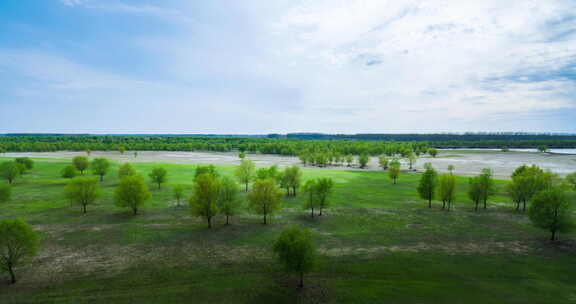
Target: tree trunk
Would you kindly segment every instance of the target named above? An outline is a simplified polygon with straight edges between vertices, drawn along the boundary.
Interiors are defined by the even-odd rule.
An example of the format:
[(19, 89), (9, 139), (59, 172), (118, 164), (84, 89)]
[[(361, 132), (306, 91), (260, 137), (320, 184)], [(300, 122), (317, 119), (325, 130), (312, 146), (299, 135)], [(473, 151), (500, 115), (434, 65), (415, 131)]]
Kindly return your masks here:
[(211, 217), (207, 217), (208, 227), (210, 230), (212, 228), (211, 221)]
[(85, 204), (83, 204), (83, 213), (86, 214), (87, 213), (87, 209)]
[(320, 209), (319, 216), (322, 216), (323, 209), (321, 206)]
[(15, 274), (11, 265), (8, 265), (8, 271), (10, 275), (10, 282), (11, 284), (15, 284), (16, 283), (16, 279)]
[(479, 203), (477, 200), (475, 203), (475, 211), (478, 211), (478, 207)]
[(293, 186), (293, 190), (292, 193), (293, 191), (293, 196), (296, 196), (296, 186)]
[(161, 189), (161, 183), (158, 183), (158, 189)]
[(484, 209), (487, 209), (487, 199), (484, 199)]
[(429, 208), (431, 208), (431, 198), (429, 198), (428, 202), (429, 200)]
[(304, 277), (304, 273), (302, 272), (300, 272), (300, 277), (299, 288), (303, 288), (304, 287), (304, 283), (303, 279)]
[(226, 215), (226, 225), (229, 225), (229, 215)]
[(311, 217), (314, 218), (314, 209), (315, 208), (311, 207)]
[(264, 214), (263, 218), (263, 222), (265, 226), (267, 223), (266, 214)]
[(447, 211), (449, 212), (451, 208), (451, 201), (448, 201), (448, 206)]
[(105, 175), (100, 175), (100, 182), (103, 182), (103, 176)]
[(556, 229), (554, 229), (550, 232), (552, 232), (551, 237), (550, 241), (551, 239), (551, 241), (555, 241), (556, 237)]
[(138, 214), (138, 208), (133, 208), (133, 214), (136, 215)]
[(527, 211), (526, 210), (526, 200), (523, 200), (523, 212)]
[(245, 185), (245, 192), (248, 192), (248, 181)]
[(446, 204), (445, 200), (441, 201), (443, 202), (442, 209), (445, 209)]

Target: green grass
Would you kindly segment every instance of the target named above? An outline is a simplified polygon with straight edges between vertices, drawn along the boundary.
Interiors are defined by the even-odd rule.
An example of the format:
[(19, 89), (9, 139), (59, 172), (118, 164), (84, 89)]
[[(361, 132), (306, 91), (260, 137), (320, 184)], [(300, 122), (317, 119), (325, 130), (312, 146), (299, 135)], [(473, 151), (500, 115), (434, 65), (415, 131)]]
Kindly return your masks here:
[[(79, 207), (70, 205), (62, 196), (66, 180), (59, 177), (59, 171), (69, 161), (37, 159), (35, 168), (15, 183), (11, 202), (0, 204), (0, 218), (20, 217), (32, 224), (42, 237), (40, 254), (31, 265), (17, 270), (22, 280), (12, 287), (0, 282), (0, 303), (68, 303), (91, 302), (118, 303), (130, 302), (145, 303), (405, 303), (576, 303), (574, 280), (576, 272), (574, 234), (560, 235), (562, 240), (555, 246), (547, 241), (548, 233), (532, 227), (525, 215), (514, 212), (508, 199), (500, 192), (490, 201), (488, 210), (473, 211), (473, 206), (466, 196), (467, 178), (457, 177), (458, 193), (454, 211), (449, 213), (441, 210), (438, 202), (429, 210), (425, 201), (418, 198), (415, 191), (420, 174), (402, 174), (397, 185), (391, 184), (385, 172), (373, 171), (304, 169), (304, 178), (331, 177), (336, 183), (332, 205), (321, 218), (311, 219), (303, 208), (303, 197), (283, 199), (283, 211), (274, 216), (270, 225), (263, 226), (260, 219), (246, 210), (227, 227), (220, 216), (210, 231), (203, 220), (191, 217), (187, 207), (176, 207), (170, 191), (170, 185), (183, 184), (190, 195), (195, 166), (181, 164), (134, 163), (135, 168), (145, 177), (156, 166), (163, 166), (169, 171), (169, 182), (160, 190), (150, 183), (152, 198), (138, 216), (133, 216), (129, 210), (115, 207), (111, 196), (118, 181), (116, 163), (102, 184), (103, 193), (97, 204), (88, 208), (88, 214), (83, 215)], [(295, 278), (284, 274), (271, 255), (271, 243), (286, 224), (303, 224), (314, 231), (316, 243), (321, 252), (316, 270), (308, 275), (305, 290), (297, 291)], [(234, 166), (216, 166), (221, 174), (232, 175)], [(506, 181), (496, 181), (501, 191)]]

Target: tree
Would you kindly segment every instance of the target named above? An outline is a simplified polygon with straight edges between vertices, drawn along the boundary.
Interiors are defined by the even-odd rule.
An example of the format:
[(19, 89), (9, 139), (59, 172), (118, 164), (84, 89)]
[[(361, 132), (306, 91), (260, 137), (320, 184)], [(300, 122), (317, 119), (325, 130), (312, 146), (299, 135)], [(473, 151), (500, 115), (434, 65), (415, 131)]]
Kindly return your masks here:
[[(526, 212), (526, 203), (532, 200), (535, 194), (548, 188), (552, 187), (557, 177), (553, 174), (545, 171), (534, 165), (530, 166), (522, 165), (515, 169), (511, 176), (512, 181), (510, 186), (508, 186), (507, 191), (509, 195), (512, 199), (520, 199), (523, 206), (522, 210)], [(519, 202), (517, 206), (519, 210)]]
[(305, 184), (304, 185), (303, 189), (306, 196), (305, 208), (311, 210), (311, 217), (313, 218), (315, 214), (313, 209), (317, 208), (318, 204), (318, 196), (317, 191), (316, 180), (314, 179), (310, 179), (312, 180), (307, 180)]
[(235, 174), (240, 183), (245, 184), (245, 191), (248, 192), (248, 186), (251, 181), (255, 178), (255, 166), (254, 162), (248, 159), (243, 159), (240, 163), (239, 167), (236, 168)]
[(484, 204), (484, 209), (488, 208), (487, 207), (487, 201), (490, 197), (494, 195), (496, 191), (494, 181), (492, 176), (492, 172), (490, 169), (486, 168), (485, 169), (484, 168), (479, 176), (480, 187), (481, 187), (482, 200)]
[(351, 167), (354, 161), (354, 156), (351, 154), (347, 154), (345, 157), (346, 162), (348, 167)]
[(61, 177), (66, 178), (73, 178), (77, 176), (78, 175), (78, 171), (76, 169), (73, 165), (66, 165), (61, 171)]
[(315, 265), (316, 255), (316, 249), (313, 243), (311, 230), (295, 225), (284, 229), (278, 238), (274, 243), (273, 247), (273, 251), (282, 265), (283, 265), (286, 272), (299, 274), (299, 286), (301, 289), (304, 285), (304, 274), (311, 271)]
[(434, 158), (436, 157), (438, 153), (437, 149), (433, 148), (429, 148), (431, 149), (428, 149), (428, 154)]
[(134, 151), (133, 154), (135, 158), (138, 156), (138, 151)]
[(100, 182), (102, 182), (104, 177), (108, 172), (110, 165), (109, 161), (105, 158), (95, 158), (92, 162), (91, 167), (93, 174), (101, 176), (100, 177)]
[(483, 191), (481, 181), (479, 176), (470, 178), (469, 179), (468, 196), (475, 204), (475, 211), (479, 210), (478, 209), (478, 206), (480, 202), (483, 198)]
[(229, 217), (237, 215), (240, 205), (239, 207), (240, 200), (239, 202), (238, 196), (239, 188), (235, 181), (230, 178), (226, 176), (220, 180), (220, 190), (218, 202), (218, 208), (221, 214), (226, 215), (226, 225), (230, 224), (229, 223)]
[(398, 177), (399, 179), (400, 171), (400, 164), (397, 160), (395, 161), (393, 160), (390, 164), (388, 172), (389, 178), (393, 180), (393, 184), (396, 184)]
[(14, 271), (15, 268), (22, 266), (30, 262), (37, 253), (39, 242), (39, 237), (27, 223), (20, 219), (5, 219), (0, 222), (0, 270), (8, 272), (10, 276), (12, 284), (16, 283), (16, 277)]
[(192, 215), (205, 218), (208, 224), (208, 228), (212, 228), (212, 219), (218, 212), (218, 205), (217, 205), (220, 192), (220, 185), (216, 177), (209, 173), (203, 173), (196, 178), (194, 185), (194, 191), (189, 203)]
[(508, 195), (511, 199), (516, 205), (516, 210), (517, 212), (520, 208), (520, 204), (526, 200), (525, 196), (525, 192), (521, 183), (519, 179), (514, 179), (506, 185), (506, 191)]
[(542, 152), (546, 152), (548, 149), (548, 147), (544, 145), (539, 145), (537, 148), (538, 151), (544, 153)]
[(167, 180), (167, 172), (165, 168), (159, 167), (155, 167), (149, 174), (149, 176), (153, 183), (159, 184), (158, 185), (158, 189), (161, 189), (161, 184), (166, 182)]
[(122, 155), (125, 153), (126, 149), (124, 146), (120, 146), (119, 145), (118, 150)]
[(242, 151), (239, 153), (239, 157), (241, 160), (245, 159), (246, 155), (244, 151)]
[(296, 189), (300, 186), (302, 177), (302, 172), (298, 166), (294, 165), (286, 168), (283, 172), (279, 177), (281, 186), (287, 190), (287, 196), (291, 195), (290, 191), (292, 188), (292, 196), (296, 196)]
[(441, 176), (440, 181), (438, 194), (439, 198), (443, 203), (443, 210), (447, 206), (447, 210), (450, 211), (452, 203), (455, 198), (455, 186), (456, 184), (454, 175), (449, 174), (445, 174)]
[(120, 179), (126, 176), (131, 176), (136, 175), (136, 172), (132, 165), (129, 163), (123, 163), (119, 168), (118, 172), (118, 176)]
[(417, 158), (414, 152), (410, 152), (407, 156), (408, 161), (409, 165), (409, 170), (412, 170), (413, 168), (413, 166), (416, 162)]
[(0, 184), (0, 203), (6, 202), (10, 200), (11, 196), (11, 186), (10, 186), (6, 184)]
[(87, 155), (88, 156), (92, 155), (91, 154), (91, 150), (90, 149), (86, 149), (85, 152)]
[(200, 166), (197, 166), (195, 171), (195, 175), (194, 179), (196, 179), (201, 175), (207, 173), (205, 174), (209, 174), (216, 178), (219, 176), (215, 166), (214, 165), (210, 165), (204, 166), (198, 165)]
[(576, 172), (574, 173), (569, 174), (566, 176), (566, 180), (573, 189), (574, 190), (576, 190)]
[(437, 184), (437, 172), (430, 165), (421, 176), (417, 190), (419, 194), (422, 199), (428, 200), (429, 209), (431, 207), (431, 202), (435, 195), (436, 188)]
[(384, 170), (386, 170), (388, 167), (389, 161), (387, 157), (383, 155), (382, 154), (379, 158), (379, 166)]
[(316, 194), (318, 197), (319, 216), (322, 216), (323, 210), (329, 206), (330, 202), (330, 196), (332, 192), (334, 184), (333, 180), (330, 178), (318, 178), (316, 181)]
[(23, 173), (32, 169), (33, 169), (34, 165), (34, 164), (33, 160), (28, 157), (18, 157), (20, 158), (16, 158), (15, 161), (20, 164), (21, 164), (22, 172)]
[(555, 241), (557, 232), (567, 232), (573, 228), (573, 224), (571, 218), (570, 201), (564, 190), (560, 187), (554, 187), (549, 189), (542, 191), (535, 196), (529, 210), (529, 218), (535, 226), (544, 229), (546, 229), (551, 232), (551, 241)]
[(451, 165), (448, 165), (447, 169), (451, 175), (452, 175), (455, 168), (454, 165), (450, 164)]
[(120, 180), (118, 186), (115, 190), (115, 202), (116, 206), (121, 207), (126, 207), (132, 209), (134, 215), (138, 215), (138, 211), (151, 196), (148, 190), (148, 188), (144, 180), (141, 176), (126, 176)]
[(280, 173), (277, 165), (273, 165), (267, 168), (259, 168), (256, 172), (256, 178), (259, 179), (271, 179), (278, 182)]
[[(83, 175), (85, 170), (89, 167), (89, 161), (87, 157), (83, 156), (75, 156), (72, 161), (74, 163), (73, 164), (78, 171), (80, 171), (81, 175)], [(88, 150), (88, 155), (90, 155), (90, 153)]]
[(248, 194), (249, 205), (252, 210), (257, 214), (263, 216), (263, 224), (267, 225), (267, 216), (272, 215), (277, 211), (281, 209), (281, 205), (280, 200), (281, 195), (275, 181), (271, 179), (257, 179), (254, 183), (252, 192)]
[(65, 196), (70, 200), (72, 204), (76, 204), (81, 206), (84, 214), (87, 212), (87, 206), (93, 204), (94, 204), (100, 193), (100, 189), (98, 181), (92, 178), (84, 177), (78, 177), (71, 179), (65, 188)]
[(14, 161), (10, 161), (6, 162), (3, 162), (0, 166), (0, 176), (8, 181), (9, 184), (12, 184), (16, 178), (20, 176), (22, 172), (22, 165)]
[(173, 195), (174, 197), (177, 201), (177, 206), (180, 207), (180, 203), (182, 199), (184, 196), (184, 187), (181, 185), (177, 185), (173, 187)]
[(369, 161), (369, 157), (367, 153), (361, 153), (358, 160), (360, 165), (360, 168), (366, 168), (367, 164)]

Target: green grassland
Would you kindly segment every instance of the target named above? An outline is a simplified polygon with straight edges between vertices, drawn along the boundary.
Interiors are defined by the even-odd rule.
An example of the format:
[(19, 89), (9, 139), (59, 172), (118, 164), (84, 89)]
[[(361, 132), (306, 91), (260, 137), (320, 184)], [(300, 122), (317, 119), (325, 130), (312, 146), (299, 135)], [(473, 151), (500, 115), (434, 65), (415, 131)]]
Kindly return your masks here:
[[(76, 303), (93, 302), (116, 303), (379, 303), (576, 303), (576, 234), (563, 234), (555, 245), (548, 242), (548, 233), (532, 226), (525, 215), (513, 211), (512, 205), (502, 192), (505, 181), (496, 181), (500, 192), (490, 201), (488, 209), (474, 212), (472, 203), (466, 197), (467, 178), (457, 177), (458, 195), (454, 210), (448, 213), (440, 209), (440, 203), (436, 202), (431, 210), (415, 193), (420, 174), (403, 173), (395, 186), (383, 171), (304, 169), (304, 178), (332, 177), (336, 184), (331, 207), (322, 217), (311, 219), (303, 207), (303, 197), (283, 198), (283, 211), (277, 214), (267, 226), (261, 225), (261, 218), (245, 210), (226, 227), (222, 217), (216, 218), (214, 229), (208, 229), (202, 219), (191, 217), (187, 206), (177, 207), (169, 187), (182, 183), (190, 196), (195, 166), (182, 164), (134, 163), (135, 169), (145, 177), (156, 166), (163, 166), (169, 171), (169, 182), (160, 190), (150, 183), (152, 198), (138, 216), (113, 205), (112, 192), (118, 181), (116, 163), (103, 182), (103, 193), (97, 204), (88, 207), (88, 214), (83, 215), (79, 206), (71, 206), (62, 193), (66, 182), (58, 172), (70, 161), (36, 159), (35, 168), (15, 183), (11, 202), (0, 204), (0, 218), (19, 217), (29, 222), (41, 235), (41, 251), (32, 264), (18, 270), (21, 280), (13, 287), (0, 282), (0, 303)], [(306, 289), (298, 291), (296, 279), (284, 274), (271, 255), (271, 244), (284, 226), (295, 222), (312, 229), (319, 252), (318, 267), (306, 277)], [(234, 166), (216, 166), (222, 175), (233, 175)]]

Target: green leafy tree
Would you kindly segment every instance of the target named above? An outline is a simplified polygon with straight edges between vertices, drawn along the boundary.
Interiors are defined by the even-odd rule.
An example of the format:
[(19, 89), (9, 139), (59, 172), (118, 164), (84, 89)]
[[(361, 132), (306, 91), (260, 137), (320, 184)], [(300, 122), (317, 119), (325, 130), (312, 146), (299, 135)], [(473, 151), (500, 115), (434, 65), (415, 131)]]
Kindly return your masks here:
[(200, 165), (196, 167), (195, 174), (195, 179), (197, 179), (200, 175), (205, 174), (209, 174), (213, 176), (214, 178), (218, 178), (219, 175), (214, 165), (206, 165), (204, 166)]
[(330, 197), (333, 191), (334, 183), (331, 178), (318, 178), (316, 181), (316, 195), (318, 196), (318, 200), (319, 216), (322, 216), (323, 210), (329, 207), (330, 203)]
[(65, 189), (65, 196), (70, 200), (72, 204), (81, 205), (84, 215), (87, 211), (87, 206), (95, 203), (100, 194), (100, 187), (98, 182), (96, 179), (85, 177), (76, 177), (69, 181)]
[(574, 227), (571, 216), (570, 201), (564, 190), (560, 187), (553, 187), (546, 190), (539, 192), (534, 198), (529, 210), (529, 218), (535, 226), (550, 231), (551, 235), (550, 240), (555, 241), (557, 232), (568, 232)]
[(315, 208), (318, 208), (319, 201), (318, 196), (317, 190), (316, 179), (310, 179), (312, 180), (307, 180), (305, 184), (304, 185), (303, 190), (306, 195), (305, 207), (306, 209), (310, 209), (312, 219), (315, 215)]
[(285, 271), (292, 273), (297, 273), (299, 276), (299, 286), (301, 289), (304, 285), (304, 275), (314, 269), (317, 252), (312, 240), (312, 233), (307, 229), (296, 225), (285, 228), (273, 245), (273, 250), (279, 261), (284, 267)]
[(173, 195), (174, 197), (177, 201), (177, 206), (180, 207), (180, 203), (181, 201), (184, 197), (184, 186), (182, 185), (175, 185), (173, 188)]
[(104, 176), (108, 173), (110, 166), (110, 162), (105, 158), (95, 158), (92, 162), (91, 167), (93, 174), (100, 176), (100, 182), (102, 182), (104, 178)]
[(246, 155), (244, 151), (242, 151), (239, 153), (239, 157), (241, 160), (245, 159)]
[(194, 192), (189, 202), (192, 215), (195, 216), (201, 217), (207, 220), (208, 228), (212, 228), (212, 218), (218, 214), (218, 201), (220, 193), (220, 184), (215, 176), (209, 173), (203, 173), (197, 177), (194, 183)]
[(90, 149), (86, 149), (85, 152), (87, 155), (88, 156), (92, 155), (91, 154), (91, 150)]
[(161, 167), (155, 167), (149, 174), (149, 176), (152, 182), (157, 184), (158, 185), (158, 189), (161, 189), (161, 185), (167, 181), (167, 171), (165, 168)]
[(144, 180), (141, 176), (126, 176), (120, 180), (118, 186), (115, 190), (115, 197), (114, 197), (116, 206), (120, 207), (124, 207), (132, 209), (134, 215), (138, 215), (138, 210), (143, 207), (146, 201), (151, 198), (148, 188)]
[(484, 209), (488, 208), (487, 207), (487, 203), (488, 199), (496, 193), (496, 190), (494, 182), (493, 175), (491, 170), (487, 168), (484, 168), (479, 176), (480, 188), (481, 186), (482, 200), (484, 205)]
[[(508, 186), (507, 191), (509, 195), (512, 199), (520, 199), (523, 206), (521, 210), (526, 211), (526, 203), (532, 200), (535, 194), (541, 191), (552, 187), (557, 178), (554, 174), (545, 171), (535, 165), (529, 166), (524, 165), (515, 169), (511, 176), (512, 184)], [(519, 203), (517, 207), (519, 208)]]
[(229, 177), (225, 176), (220, 181), (220, 190), (218, 202), (218, 208), (221, 214), (226, 217), (226, 225), (228, 225), (230, 217), (237, 215), (240, 207), (239, 192), (239, 188), (235, 181)]
[(248, 159), (244, 159), (236, 169), (235, 174), (237, 178), (240, 183), (245, 185), (245, 191), (248, 192), (248, 188), (249, 184), (254, 179), (256, 175), (256, 171), (254, 162)]
[(11, 196), (11, 186), (6, 184), (0, 184), (0, 203), (6, 202), (10, 200)]
[(271, 179), (275, 181), (279, 181), (280, 173), (277, 165), (273, 165), (267, 168), (261, 168), (256, 171), (256, 178), (259, 179)]
[(388, 168), (389, 162), (388, 158), (386, 156), (382, 155), (379, 158), (379, 166), (384, 170), (386, 170)]
[(417, 158), (415, 154), (416, 153), (410, 152), (407, 156), (407, 158), (409, 166), (409, 170), (412, 170), (414, 165), (416, 162)]
[(369, 157), (367, 153), (362, 153), (361, 155), (360, 153), (359, 160), (358, 158), (359, 162), (360, 168), (366, 168), (367, 165), (369, 161)]
[(5, 219), (0, 222), (0, 270), (4, 272), (8, 272), (10, 276), (10, 281), (12, 284), (16, 283), (15, 268), (28, 264), (37, 253), (39, 245), (39, 237), (27, 223), (20, 219)]
[(435, 193), (437, 185), (437, 172), (430, 165), (421, 176), (417, 190), (421, 198), (427, 200), (429, 208), (432, 207), (431, 203), (433, 198), (435, 197)]
[(576, 190), (576, 172), (569, 174), (566, 176), (566, 180), (573, 189), (574, 190)]
[(66, 165), (61, 171), (61, 177), (66, 178), (73, 178), (77, 176), (78, 175), (78, 171), (76, 169), (73, 165)]
[[(81, 175), (83, 175), (85, 170), (88, 169), (89, 165), (89, 161), (87, 157), (83, 156), (75, 156), (72, 161), (75, 168), (79, 171), (80, 171)], [(88, 155), (90, 154), (88, 151)]]
[(138, 151), (134, 151), (133, 154), (135, 158), (138, 156)]
[(388, 171), (389, 178), (392, 179), (394, 185), (395, 183), (396, 185), (398, 179), (400, 175), (400, 164), (397, 160), (393, 160), (390, 164)]
[(120, 146), (119, 145), (118, 150), (122, 155), (125, 153), (126, 149), (124, 146)]
[(454, 165), (450, 164), (451, 165), (448, 165), (447, 169), (451, 175), (452, 175), (455, 168)]
[[(296, 196), (297, 192), (296, 190), (300, 187), (301, 182), (302, 178), (302, 173), (301, 168), (295, 165), (290, 167), (285, 168), (285, 169), (279, 177), (281, 186), (287, 190), (287, 196)], [(289, 191), (292, 190), (292, 193)]]
[(351, 167), (354, 161), (354, 156), (352, 154), (348, 154), (345, 156), (345, 160), (346, 162), (348, 167)]
[(483, 198), (483, 191), (482, 184), (481, 180), (479, 176), (470, 178), (469, 177), (468, 197), (474, 202), (475, 206), (475, 211), (479, 210), (478, 209), (478, 206), (480, 202)]
[(120, 179), (126, 176), (131, 176), (136, 175), (136, 171), (130, 163), (125, 163), (121, 165), (118, 170), (118, 176)]
[(271, 179), (257, 179), (254, 183), (252, 192), (248, 194), (249, 206), (256, 214), (263, 216), (263, 224), (267, 225), (267, 217), (273, 215), (277, 211), (281, 209), (281, 204), (280, 199), (281, 195), (277, 185), (275, 181)]
[(0, 175), (2, 178), (7, 180), (9, 184), (12, 184), (15, 180), (17, 178), (22, 175), (22, 166), (21, 164), (14, 161), (7, 161), (9, 162), (4, 162), (0, 164)]
[(537, 148), (539, 152), (543, 152), (542, 153), (547, 151), (548, 149), (548, 147), (544, 145), (539, 145)]
[(32, 170), (34, 166), (34, 161), (28, 157), (18, 157), (20, 158), (16, 158), (15, 161), (20, 164), (22, 169), (23, 169), (23, 173), (27, 171)]
[(455, 176), (449, 174), (445, 174), (440, 177), (439, 189), (438, 194), (439, 198), (443, 203), (443, 210), (447, 205), (447, 210), (450, 211), (452, 203), (455, 199), (455, 189), (456, 181)]
[(436, 157), (438, 153), (437, 149), (433, 148), (429, 148), (431, 149), (428, 149), (428, 154), (434, 158)]

